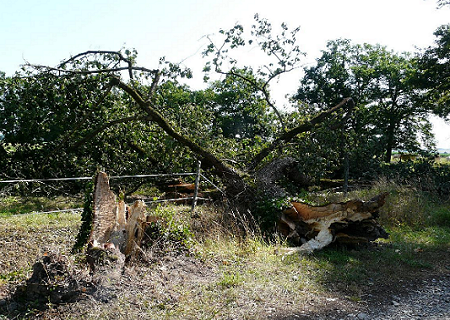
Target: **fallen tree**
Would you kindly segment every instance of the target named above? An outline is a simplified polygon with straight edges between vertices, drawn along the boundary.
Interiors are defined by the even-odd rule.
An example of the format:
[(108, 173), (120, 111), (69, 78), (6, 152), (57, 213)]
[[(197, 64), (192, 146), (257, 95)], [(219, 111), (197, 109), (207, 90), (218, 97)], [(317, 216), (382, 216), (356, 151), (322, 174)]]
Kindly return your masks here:
[[(232, 166), (229, 162), (218, 157), (216, 152), (201, 145), (190, 137), (186, 135), (161, 112), (165, 106), (156, 105), (154, 97), (162, 77), (167, 75), (167, 70), (151, 70), (134, 65), (135, 62), (124, 57), (120, 52), (106, 51), (87, 51), (62, 62), (58, 67), (33, 66), (40, 72), (57, 76), (61, 75), (66, 81), (72, 77), (80, 77), (101, 76), (103, 81), (108, 80), (107, 84), (104, 83), (105, 96), (118, 89), (134, 102), (135, 110), (130, 110), (134, 115), (124, 118), (124, 121), (148, 121), (157, 126), (168, 136), (190, 150), (202, 163), (206, 167), (210, 168), (222, 181), (225, 188), (227, 199), (233, 202), (235, 207), (242, 213), (246, 214), (252, 211), (251, 205), (256, 194), (271, 196), (280, 192), (273, 178), (279, 179), (283, 175), (289, 179), (293, 176), (292, 171), (296, 169), (290, 158), (285, 158), (271, 160), (276, 164), (277, 169), (275, 176), (266, 174), (271, 165), (264, 160), (276, 150), (280, 150), (301, 133), (312, 131), (326, 120), (335, 117), (339, 119), (346, 118), (344, 115), (351, 113), (355, 104), (351, 98), (346, 98), (333, 107), (318, 113), (309, 118), (305, 118), (302, 122), (290, 129), (280, 129), (278, 137), (269, 143), (253, 156), (247, 164), (238, 168)], [(152, 79), (151, 85), (144, 90), (135, 83), (134, 76), (135, 72), (142, 72)], [(62, 140), (67, 142), (69, 152), (77, 142), (69, 142), (70, 138), (80, 128), (76, 126), (72, 131), (65, 134)], [(94, 62), (103, 59), (115, 65), (115, 68), (106, 67), (104, 62), (99, 68)], [(113, 123), (101, 124), (97, 131), (105, 130), (111, 126), (119, 124), (119, 120)], [(130, 78), (127, 82), (123, 77), (122, 71), (128, 71)], [(261, 90), (267, 90), (268, 81)], [(277, 76), (283, 72), (277, 71)]]
[[(289, 250), (289, 252), (311, 252), (325, 247), (334, 242), (342, 244), (356, 246), (365, 245), (379, 238), (387, 238), (388, 234), (377, 221), (380, 208), (384, 205), (388, 193), (383, 193), (365, 202), (357, 199), (339, 203), (333, 203), (322, 206), (313, 206), (299, 202), (291, 202), (292, 206), (281, 213), (278, 223), (278, 231), (292, 243), (300, 246)], [(148, 230), (152, 231), (151, 225), (158, 219), (148, 214), (144, 203), (140, 200), (129, 206), (122, 200), (117, 200), (117, 196), (110, 190), (108, 175), (103, 172), (98, 172), (95, 179), (92, 214), (88, 217), (89, 223), (82, 226), (89, 228), (87, 259), (93, 272), (98, 265), (107, 262), (111, 255), (115, 257), (112, 262), (120, 269), (125, 261), (140, 256), (145, 258), (145, 253), (142, 249), (142, 244)], [(268, 182), (276, 178), (278, 170), (271, 167), (267, 168), (274, 175), (269, 175)], [(278, 167), (283, 168), (291, 164), (291, 161), (283, 161)], [(81, 235), (87, 230), (80, 230)], [(271, 192), (280, 192), (275, 189)]]
[[(224, 183), (228, 199), (235, 199), (239, 202), (244, 199), (248, 199), (248, 191), (256, 191), (250, 180), (259, 183), (258, 170), (265, 165), (266, 159), (276, 150), (281, 150), (300, 134), (313, 131), (326, 120), (336, 118), (340, 121), (353, 111), (354, 103), (350, 96), (334, 106), (298, 120), (300, 123), (291, 123), (288, 127), (285, 117), (279, 111), (270, 95), (269, 85), (280, 76), (297, 68), (303, 55), (296, 43), (297, 28), (287, 33), (288, 28), (283, 24), (280, 36), (274, 36), (270, 23), (256, 15), (251, 34), (251, 40), (247, 41), (243, 35), (243, 27), (238, 25), (227, 31), (219, 32), (224, 37), (216, 43), (208, 37), (212, 41), (203, 53), (205, 57), (212, 57), (205, 65), (205, 72), (213, 70), (217, 73), (247, 83), (254, 93), (260, 97), (277, 118), (275, 132), (272, 136), (262, 137), (268, 142), (261, 144), (261, 149), (245, 158), (247, 163), (237, 166), (235, 162), (225, 160), (220, 157), (218, 152), (199, 142), (202, 138), (187, 133), (187, 129), (177, 125), (166, 113), (172, 106), (164, 97), (157, 99), (163, 84), (168, 81), (176, 81), (178, 77), (191, 76), (190, 69), (183, 69), (178, 65), (161, 60), (160, 68), (154, 69), (145, 68), (136, 64), (136, 53), (129, 51), (88, 51), (77, 54), (63, 61), (55, 67), (28, 64), (30, 71), (28, 76), (34, 73), (35, 78), (47, 76), (56, 82), (58, 78), (65, 83), (74, 82), (72, 86), (82, 86), (83, 81), (91, 81), (94, 85), (83, 90), (95, 91), (98, 97), (92, 110), (84, 110), (80, 117), (84, 123), (95, 116), (94, 111), (108, 98), (119, 92), (129, 101), (122, 109), (127, 111), (118, 119), (99, 122), (80, 137), (81, 123), (61, 135), (59, 148), (66, 148), (70, 152), (112, 127), (131, 122), (149, 123), (159, 128), (159, 132), (166, 135), (188, 149), (205, 167), (212, 168), (214, 172)], [(237, 66), (237, 60), (230, 57), (232, 51), (247, 44), (255, 43), (271, 62), (255, 69)], [(142, 154), (146, 150), (141, 150), (134, 145)], [(258, 187), (258, 192), (266, 192)]]
[[(274, 123), (277, 127), (272, 135), (266, 137), (259, 150), (247, 154), (245, 164), (226, 160), (221, 157), (221, 153), (204, 143), (200, 143), (202, 136), (196, 136), (195, 128), (183, 128), (167, 115), (172, 106), (159, 91), (163, 83), (189, 74), (187, 70), (182, 70), (179, 65), (166, 63), (159, 69), (149, 69), (136, 65), (136, 55), (126, 50), (124, 55), (121, 51), (86, 51), (73, 56), (55, 67), (27, 65), (33, 70), (27, 75), (36, 79), (48, 77), (59, 86), (65, 88), (69, 84), (75, 87), (82, 87), (84, 83), (90, 81), (91, 86), (82, 89), (96, 92), (95, 103), (84, 105), (77, 95), (71, 102), (83, 111), (76, 117), (82, 121), (67, 130), (58, 129), (61, 134), (56, 148), (65, 148), (68, 154), (87, 141), (112, 127), (131, 122), (151, 123), (157, 134), (164, 135), (173, 140), (187, 150), (223, 182), (225, 196), (232, 205), (234, 211), (251, 221), (256, 198), (271, 198), (283, 195), (287, 192), (277, 182), (283, 179), (295, 183), (308, 178), (300, 173), (295, 174), (296, 163), (283, 152), (291, 141), (303, 133), (312, 132), (326, 121), (333, 119), (340, 123), (347, 120), (354, 107), (354, 101), (349, 97), (327, 109), (316, 110), (315, 114), (297, 118), (297, 123), (286, 124), (282, 114), (277, 109), (269, 93), (269, 86), (277, 77), (298, 67), (302, 54), (295, 42), (298, 28), (289, 33), (284, 25), (281, 37), (273, 37), (271, 27), (266, 20), (256, 17), (256, 23), (253, 27), (252, 36), (254, 41), (269, 58), (275, 58), (275, 63), (270, 63), (257, 69), (243, 68), (248, 72), (240, 72), (234, 59), (229, 59), (228, 50), (248, 43), (242, 36), (243, 29), (240, 25), (221, 33), (225, 38), (222, 45), (216, 45), (212, 42), (204, 54), (214, 56), (208, 66), (219, 74), (237, 78), (248, 83), (258, 95), (262, 97), (279, 119)], [(123, 224), (124, 208), (116, 208), (117, 216), (106, 217), (97, 224), (92, 242), (104, 243), (109, 237), (118, 237), (122, 241), (123, 232), (126, 228)], [(114, 120), (108, 118), (104, 121), (95, 118), (95, 113), (109, 96), (113, 101), (119, 95), (125, 98), (116, 102), (121, 105), (121, 116)], [(116, 243), (109, 241), (124, 254), (124, 246), (131, 250), (130, 244)], [(84, 124), (90, 124), (92, 119), (92, 128), (82, 131)], [(226, 61), (232, 61), (229, 68), (225, 68)], [(222, 143), (223, 148), (228, 148), (227, 143)], [(52, 150), (52, 155), (59, 152)], [(140, 222), (141, 216), (135, 219)]]

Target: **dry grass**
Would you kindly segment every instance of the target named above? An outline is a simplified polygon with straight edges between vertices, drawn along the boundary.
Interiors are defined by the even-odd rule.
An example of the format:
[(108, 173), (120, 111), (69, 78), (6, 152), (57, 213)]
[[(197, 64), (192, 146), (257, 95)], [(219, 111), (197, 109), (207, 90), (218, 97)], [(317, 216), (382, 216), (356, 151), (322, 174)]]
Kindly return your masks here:
[(16, 283), (24, 280), (30, 275), (31, 267), (35, 260), (47, 250), (55, 250), (63, 254), (68, 254), (75, 238), (78, 229), (80, 224), (80, 215), (63, 213), (59, 214), (44, 215), (40, 214), (24, 215), (19, 215), (0, 218), (0, 246), (1, 250), (0, 269), (0, 285), (7, 283)]
[(385, 204), (380, 210), (379, 222), (388, 228), (399, 227), (410, 227), (418, 229), (432, 225), (438, 225), (450, 227), (450, 204), (441, 201), (423, 193), (413, 185), (399, 185), (393, 182), (381, 178), (378, 182), (374, 183), (372, 187), (368, 189), (358, 189), (350, 192), (346, 195), (341, 192), (324, 192), (310, 193), (307, 200), (312, 203), (318, 205), (335, 202), (341, 202), (356, 198), (364, 200), (368, 200), (375, 196), (385, 192), (389, 194)]

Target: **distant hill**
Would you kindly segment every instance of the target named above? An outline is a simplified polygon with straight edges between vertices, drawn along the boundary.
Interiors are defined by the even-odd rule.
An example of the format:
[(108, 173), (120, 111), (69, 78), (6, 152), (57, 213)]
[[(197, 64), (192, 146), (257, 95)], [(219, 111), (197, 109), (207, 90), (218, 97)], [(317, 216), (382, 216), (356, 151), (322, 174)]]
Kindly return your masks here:
[(439, 154), (447, 153), (448, 154), (450, 153), (450, 149), (446, 149), (439, 148), (436, 150), (440, 153)]

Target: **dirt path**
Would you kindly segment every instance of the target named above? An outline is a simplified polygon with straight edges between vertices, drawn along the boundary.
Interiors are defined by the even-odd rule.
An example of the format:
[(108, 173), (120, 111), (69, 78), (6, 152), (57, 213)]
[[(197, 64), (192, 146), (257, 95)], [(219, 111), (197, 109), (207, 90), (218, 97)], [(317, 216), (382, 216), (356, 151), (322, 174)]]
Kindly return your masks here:
[(400, 281), (388, 287), (384, 286), (373, 290), (368, 290), (363, 296), (364, 299), (358, 302), (353, 302), (345, 298), (327, 299), (315, 302), (319, 305), (311, 310), (300, 310), (289, 315), (269, 317), (271, 319), (284, 320), (305, 319), (344, 319), (375, 320), (420, 319), (441, 320), (450, 319), (450, 271), (445, 274), (436, 274), (432, 276), (414, 281)]

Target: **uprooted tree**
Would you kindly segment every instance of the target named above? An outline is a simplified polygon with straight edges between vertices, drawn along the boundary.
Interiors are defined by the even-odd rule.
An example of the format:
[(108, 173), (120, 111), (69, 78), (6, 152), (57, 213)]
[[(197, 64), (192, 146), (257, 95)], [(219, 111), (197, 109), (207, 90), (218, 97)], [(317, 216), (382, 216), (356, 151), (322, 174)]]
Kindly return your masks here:
[[(305, 179), (305, 173), (298, 172), (298, 160), (284, 155), (283, 151), (290, 142), (301, 134), (313, 131), (331, 119), (335, 119), (335, 130), (346, 121), (354, 106), (353, 100), (348, 98), (324, 111), (314, 113), (307, 117), (290, 119), (278, 109), (270, 94), (270, 84), (281, 75), (297, 68), (303, 54), (296, 43), (296, 35), (299, 29), (290, 30), (283, 23), (280, 35), (274, 36), (269, 22), (256, 16), (256, 24), (252, 27), (250, 39), (245, 40), (243, 26), (237, 25), (229, 30), (220, 30), (223, 42), (211, 41), (203, 55), (211, 58), (204, 70), (209, 78), (211, 72), (245, 83), (253, 90), (254, 96), (265, 104), (272, 115), (277, 126), (269, 136), (257, 137), (259, 148), (253, 149), (245, 156), (245, 164), (221, 157), (220, 145), (202, 136), (212, 125), (207, 123), (202, 129), (197, 129), (193, 123), (187, 128), (180, 124), (183, 117), (201, 116), (204, 112), (194, 112), (189, 107), (201, 102), (191, 100), (180, 108), (174, 101), (173, 96), (165, 95), (168, 84), (177, 83), (178, 77), (191, 77), (191, 71), (161, 59), (159, 69), (150, 69), (137, 65), (135, 51), (87, 51), (73, 56), (55, 67), (28, 65), (26, 76), (14, 79), (18, 82), (25, 80), (22, 86), (39, 92), (40, 103), (46, 105), (61, 105), (64, 110), (49, 110), (48, 106), (43, 107), (41, 116), (49, 121), (42, 121), (47, 127), (39, 129), (55, 144), (48, 159), (60, 152), (75, 153), (86, 144), (114, 128), (124, 127), (124, 139), (118, 141), (105, 134), (105, 148), (113, 146), (122, 149), (125, 145), (152, 163), (152, 158), (146, 149), (154, 146), (145, 142), (146, 134), (165, 138), (183, 147), (183, 153), (193, 155), (223, 183), (227, 197), (237, 211), (244, 215), (252, 212), (255, 196), (280, 197), (289, 193), (276, 182), (283, 179), (299, 183)], [(258, 68), (240, 67), (237, 59), (231, 58), (231, 53), (247, 45), (256, 46), (272, 61)], [(86, 155), (70, 157), (75, 161), (85, 161)], [(16, 97), (13, 90), (7, 93), (13, 102)], [(230, 148), (230, 144), (222, 143), (222, 149)], [(251, 145), (253, 139), (249, 139), (244, 142)], [(113, 157), (118, 152), (111, 152), (108, 156)], [(116, 113), (107, 113), (113, 109)]]

